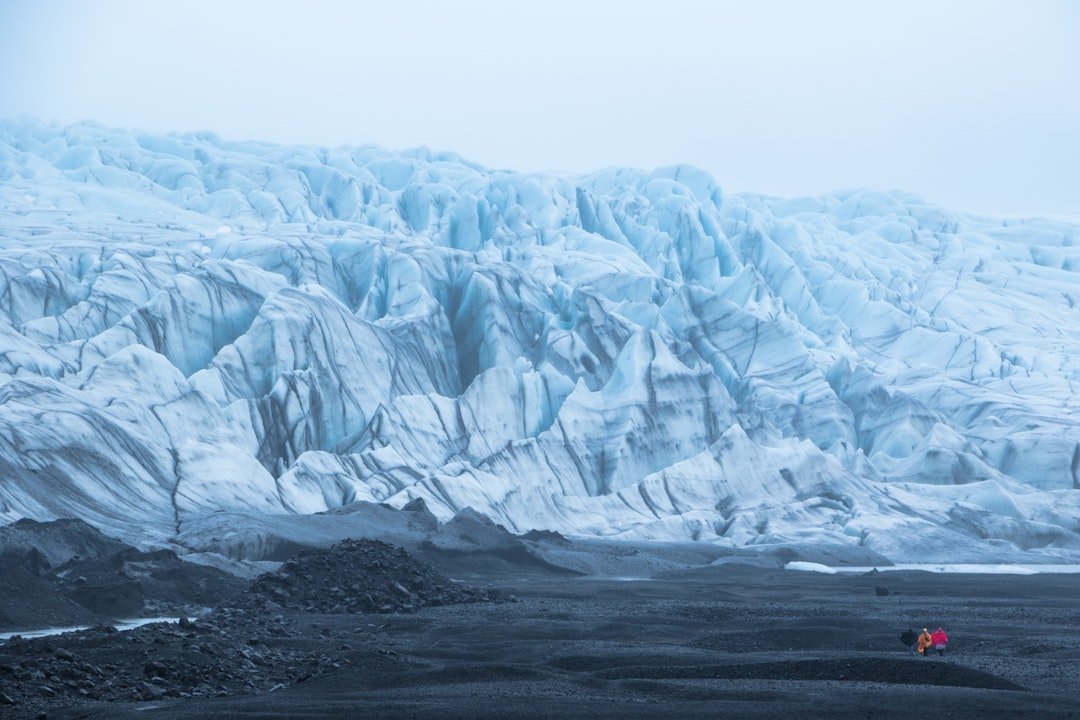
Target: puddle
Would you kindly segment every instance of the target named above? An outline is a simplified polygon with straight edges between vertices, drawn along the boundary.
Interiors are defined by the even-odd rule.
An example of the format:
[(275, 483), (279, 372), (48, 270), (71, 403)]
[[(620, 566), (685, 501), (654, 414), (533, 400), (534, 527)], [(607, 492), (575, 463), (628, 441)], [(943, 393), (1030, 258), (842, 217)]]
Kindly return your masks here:
[[(25, 639), (31, 639), (45, 637), (89, 629), (91, 626), (84, 625), (46, 628), (33, 630), (15, 631), (0, 633), (0, 641), (5, 641), (19, 635)], [(148, 624), (165, 622), (170, 623), (177, 623), (180, 619), (176, 617), (152, 617), (148, 618), (136, 618), (124, 619), (108, 623), (120, 631), (130, 630)]]

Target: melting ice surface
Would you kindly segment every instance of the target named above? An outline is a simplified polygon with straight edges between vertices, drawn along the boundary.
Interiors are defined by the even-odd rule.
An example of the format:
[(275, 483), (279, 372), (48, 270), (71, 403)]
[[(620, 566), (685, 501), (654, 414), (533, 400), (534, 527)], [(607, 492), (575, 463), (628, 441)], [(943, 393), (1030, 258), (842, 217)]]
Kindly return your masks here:
[(256, 514), (315, 513), (360, 500), (399, 506), (421, 497), (441, 520), (469, 506), (516, 531), (545, 528), (576, 536), (712, 542), (732, 546), (817, 543), (919, 562), (1074, 562), (1080, 559), (1080, 283), (1080, 227), (1050, 220), (1003, 220), (952, 213), (908, 194), (862, 190), (800, 200), (724, 193), (707, 174), (685, 165), (644, 172), (617, 168), (575, 178), (488, 170), (449, 153), (231, 143), (212, 134), (148, 135), (85, 124), (59, 128), (21, 119), (0, 124), (0, 521), (79, 516), (120, 537), (191, 542), (199, 518), (222, 508)]

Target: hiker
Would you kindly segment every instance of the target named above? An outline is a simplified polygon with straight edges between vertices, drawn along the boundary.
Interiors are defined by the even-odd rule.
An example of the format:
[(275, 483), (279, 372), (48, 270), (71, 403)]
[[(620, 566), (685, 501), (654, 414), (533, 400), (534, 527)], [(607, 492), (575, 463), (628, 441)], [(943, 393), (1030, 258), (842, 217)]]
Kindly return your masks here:
[(938, 651), (940, 657), (942, 655), (948, 643), (948, 638), (944, 630), (940, 627), (931, 635), (931, 641), (933, 648)]
[(901, 642), (908, 648), (910, 654), (916, 654), (917, 635), (913, 628), (908, 628), (905, 632), (901, 633), (900, 638)]
[(917, 653), (926, 657), (928, 649), (932, 646), (932, 637), (927, 628), (924, 628), (919, 636), (917, 640)]

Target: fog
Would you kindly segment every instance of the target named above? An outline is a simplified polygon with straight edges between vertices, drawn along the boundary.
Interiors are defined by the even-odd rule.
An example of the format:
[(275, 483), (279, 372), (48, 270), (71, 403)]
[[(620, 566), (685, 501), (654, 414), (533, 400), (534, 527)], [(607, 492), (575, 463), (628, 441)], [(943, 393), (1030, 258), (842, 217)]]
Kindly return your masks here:
[(575, 173), (612, 165), (647, 167), (686, 161), (709, 170), (725, 189), (797, 196), (856, 186), (907, 190), (956, 209), (1002, 214), (1080, 215), (1080, 6), (1069, 2), (822, 2), (574, 2), (559, 0), (529, 3), (404, 1), (400, 2), (218, 2), (148, 3), (126, 0), (75, 2), (0, 3), (0, 117), (25, 113), (62, 124), (89, 118), (113, 126), (159, 131), (208, 129), (230, 138), (337, 145), (374, 143), (396, 149), (418, 145), (454, 151), (488, 166)]

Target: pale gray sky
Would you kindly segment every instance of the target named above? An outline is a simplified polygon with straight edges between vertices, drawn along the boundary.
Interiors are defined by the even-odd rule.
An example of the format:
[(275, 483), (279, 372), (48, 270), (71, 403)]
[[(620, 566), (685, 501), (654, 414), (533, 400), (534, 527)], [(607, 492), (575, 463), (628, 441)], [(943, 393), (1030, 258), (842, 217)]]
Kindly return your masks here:
[(0, 0), (0, 116), (24, 113), (62, 122), (93, 119), (109, 125), (158, 131), (211, 129), (224, 137), (336, 145), (374, 143), (393, 148), (421, 145), (453, 151), (492, 167), (578, 172), (614, 165), (646, 167), (687, 161), (711, 171), (725, 190), (797, 195), (858, 186), (909, 190), (953, 208), (1004, 214), (1080, 214), (1080, 4), (1066, 0), (832, 1), (536, 0), (531, 2), (398, 0), (380, 2), (187, 0), (168, 3), (137, 0)]

